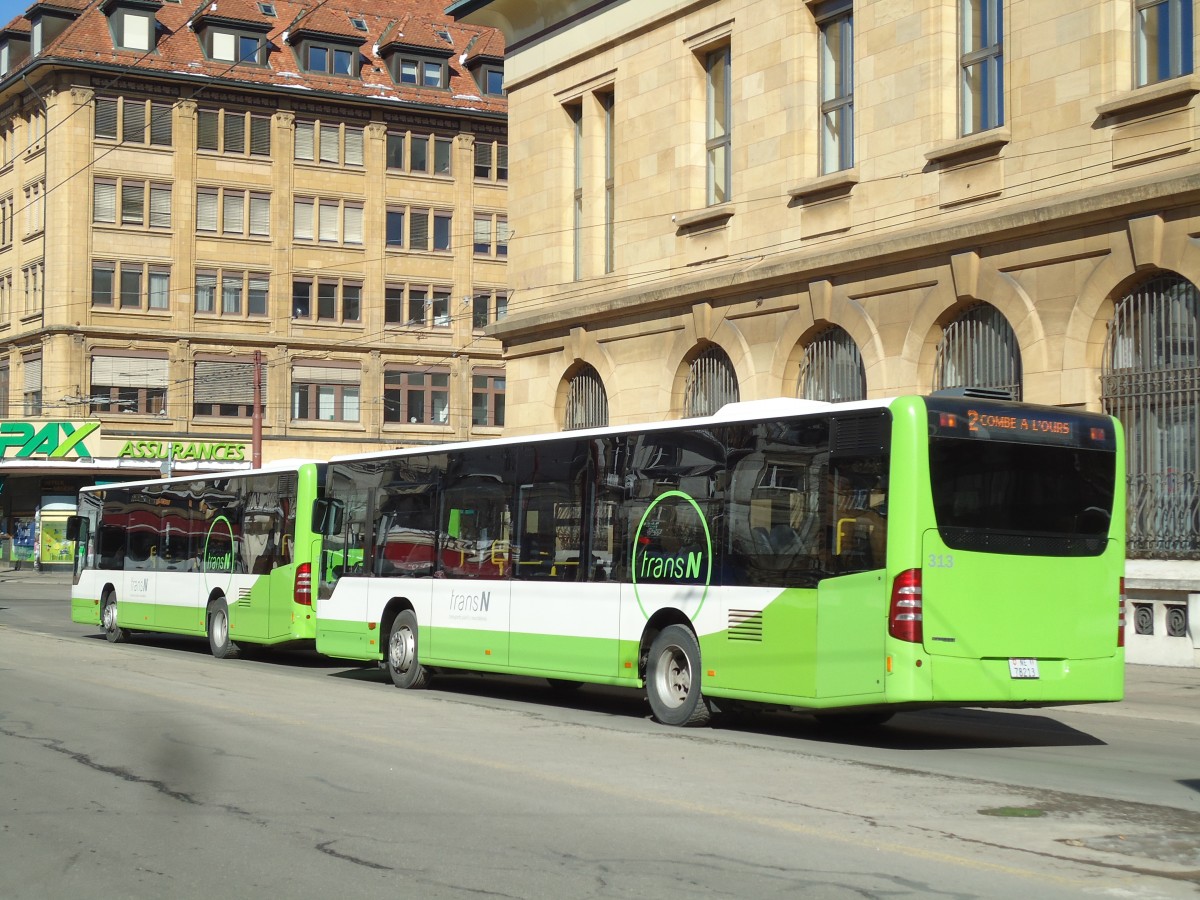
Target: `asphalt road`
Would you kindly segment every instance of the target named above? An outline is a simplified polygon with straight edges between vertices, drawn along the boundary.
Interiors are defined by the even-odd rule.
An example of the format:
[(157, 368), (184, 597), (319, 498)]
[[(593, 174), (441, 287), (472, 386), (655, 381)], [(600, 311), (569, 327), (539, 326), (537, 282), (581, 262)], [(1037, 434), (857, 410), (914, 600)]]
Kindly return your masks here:
[(656, 897), (1194, 897), (1200, 888), (1200, 671), (1130, 667), (1126, 702), (1038, 711), (941, 711), (902, 715), (871, 736), (831, 735), (807, 716), (779, 714), (719, 728), (674, 731), (651, 722), (644, 700), (631, 692), (589, 687), (566, 697), (533, 680), (467, 677), (439, 679), (428, 692), (397, 692), (379, 671), (295, 653), (258, 653), (239, 661), (214, 661), (204, 641), (149, 636), (111, 646), (95, 630), (70, 624), (65, 583), (15, 572), (0, 579), (0, 895), (4, 897)]

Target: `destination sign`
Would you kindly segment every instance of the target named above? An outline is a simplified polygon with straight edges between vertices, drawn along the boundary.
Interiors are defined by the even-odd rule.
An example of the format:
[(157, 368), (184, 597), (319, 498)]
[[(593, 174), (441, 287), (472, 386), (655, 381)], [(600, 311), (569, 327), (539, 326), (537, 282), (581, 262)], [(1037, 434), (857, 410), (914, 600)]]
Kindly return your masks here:
[(1041, 407), (999, 402), (983, 402), (953, 398), (932, 397), (927, 400), (931, 436), (1037, 443), (1061, 444), (1099, 449), (1115, 449), (1115, 431), (1111, 417), (1092, 413), (1061, 410), (1053, 407)]

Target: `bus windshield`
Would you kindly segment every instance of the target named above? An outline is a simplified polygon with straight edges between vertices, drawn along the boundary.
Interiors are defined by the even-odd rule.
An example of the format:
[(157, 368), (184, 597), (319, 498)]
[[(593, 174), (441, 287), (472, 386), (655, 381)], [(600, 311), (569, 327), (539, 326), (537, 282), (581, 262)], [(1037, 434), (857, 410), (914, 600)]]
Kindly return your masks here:
[(1104, 552), (1113, 506), (1115, 441), (1110, 424), (1101, 419), (1048, 408), (1018, 416), (996, 404), (952, 405), (942, 401), (930, 405), (931, 429), (929, 474), (938, 529), (948, 546), (961, 549), (1054, 556), (1094, 556)]

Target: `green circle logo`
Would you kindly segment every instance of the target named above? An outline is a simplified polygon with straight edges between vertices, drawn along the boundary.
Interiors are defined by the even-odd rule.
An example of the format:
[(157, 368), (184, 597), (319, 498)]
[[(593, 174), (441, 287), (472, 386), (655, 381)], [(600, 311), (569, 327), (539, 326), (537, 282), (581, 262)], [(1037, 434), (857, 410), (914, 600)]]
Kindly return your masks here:
[(711, 583), (713, 554), (711, 533), (700, 506), (690, 495), (678, 490), (666, 492), (654, 499), (644, 512), (634, 537), (631, 555), (632, 565), (632, 583), (635, 597), (645, 618), (650, 618), (640, 594), (639, 585), (698, 585), (703, 587), (698, 606), (689, 616), (694, 619), (699, 614)]
[(214, 519), (207, 532), (200, 564), (201, 570), (205, 575), (206, 590), (211, 591), (214, 586), (220, 586), (227, 594), (230, 578), (226, 578), (223, 585), (209, 583), (208, 574), (220, 574), (231, 576), (234, 570), (235, 543), (231, 521), (222, 514)]

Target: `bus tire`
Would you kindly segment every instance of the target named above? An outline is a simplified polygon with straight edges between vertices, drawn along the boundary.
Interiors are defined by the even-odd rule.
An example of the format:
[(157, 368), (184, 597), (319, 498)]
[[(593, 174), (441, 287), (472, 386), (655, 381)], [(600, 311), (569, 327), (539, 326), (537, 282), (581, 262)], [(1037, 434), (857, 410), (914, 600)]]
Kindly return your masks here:
[(387, 668), (392, 681), (396, 687), (406, 689), (420, 689), (427, 686), (429, 679), (429, 672), (418, 660), (418, 625), (415, 613), (411, 610), (406, 609), (398, 613), (389, 632), (387, 646)]
[(125, 628), (119, 626), (117, 616), (118, 610), (117, 599), (114, 592), (110, 591), (104, 594), (101, 603), (101, 625), (108, 641), (114, 643), (127, 642), (129, 634)]
[(674, 624), (666, 627), (655, 637), (651, 645), (647, 662), (646, 681), (647, 697), (655, 719), (666, 726), (699, 726), (709, 723), (711, 711), (701, 692), (701, 661), (699, 644), (693, 632), (683, 625)]
[(239, 647), (230, 639), (229, 616), (226, 600), (219, 598), (210, 604), (207, 613), (207, 630), (210, 647), (213, 656), (218, 659), (229, 659), (238, 657)]

